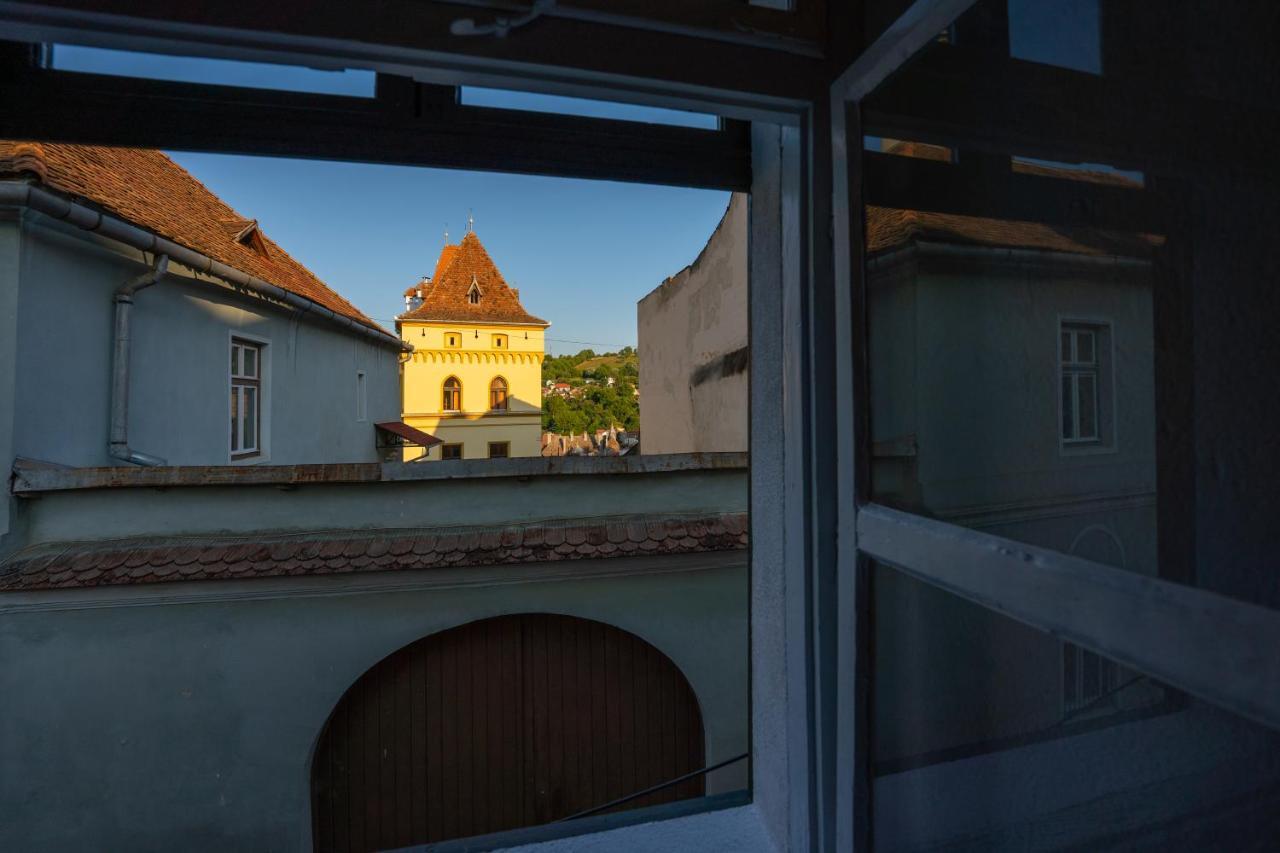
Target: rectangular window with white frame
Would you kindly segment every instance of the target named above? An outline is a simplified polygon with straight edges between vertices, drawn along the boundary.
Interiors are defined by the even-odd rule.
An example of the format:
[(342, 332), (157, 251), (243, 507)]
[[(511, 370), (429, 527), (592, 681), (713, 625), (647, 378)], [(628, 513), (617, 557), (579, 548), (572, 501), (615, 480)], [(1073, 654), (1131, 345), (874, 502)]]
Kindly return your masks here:
[(1107, 395), (1111, 386), (1108, 354), (1110, 330), (1107, 324), (1061, 321), (1059, 333), (1060, 380), (1060, 438), (1064, 447), (1100, 446), (1108, 443), (1107, 428), (1110, 418)]
[(232, 337), (230, 364), (230, 447), (232, 460), (252, 458), (261, 455), (262, 363), (263, 346), (259, 343)]

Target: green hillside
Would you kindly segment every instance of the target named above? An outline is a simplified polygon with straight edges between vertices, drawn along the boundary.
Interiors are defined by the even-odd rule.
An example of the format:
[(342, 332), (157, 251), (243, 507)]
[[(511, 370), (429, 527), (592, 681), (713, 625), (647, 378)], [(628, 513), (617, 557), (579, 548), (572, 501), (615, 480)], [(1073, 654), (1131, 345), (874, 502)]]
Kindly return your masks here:
[[(637, 430), (639, 426), (639, 406), (634, 392), (638, 382), (638, 356), (633, 348), (627, 346), (617, 353), (597, 353), (589, 349), (570, 355), (545, 358), (541, 372), (545, 381), (565, 382), (572, 386), (568, 395), (553, 394), (543, 397), (542, 422), (543, 430), (563, 434), (588, 432), (617, 425), (629, 430)], [(610, 379), (614, 380), (614, 386), (607, 385)]]

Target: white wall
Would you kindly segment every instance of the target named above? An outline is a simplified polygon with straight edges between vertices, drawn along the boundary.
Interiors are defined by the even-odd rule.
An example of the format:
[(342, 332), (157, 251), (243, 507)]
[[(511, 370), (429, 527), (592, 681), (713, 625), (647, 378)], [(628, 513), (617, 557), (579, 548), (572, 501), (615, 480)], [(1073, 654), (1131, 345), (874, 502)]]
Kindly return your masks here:
[[(257, 299), (198, 281), (171, 265), (172, 274), (136, 295), (133, 309), (129, 436), (132, 448), (161, 457), (176, 465), (229, 465), (229, 340), (232, 333), (267, 340), (263, 431), (268, 451), (259, 461), (277, 464), (376, 461), (374, 421), (399, 420), (398, 352), (278, 310)], [(20, 277), (4, 287), (18, 287), (18, 366), (15, 400), (17, 415), (12, 454), (74, 466), (113, 465), (107, 453), (114, 289), (144, 269), (135, 252), (131, 258), (99, 239), (28, 213), (23, 227)], [(356, 372), (366, 372), (367, 421), (356, 421)]]
[(745, 351), (748, 340), (748, 194), (735, 193), (722, 220), (697, 259), (638, 302), (637, 315), (640, 380), (641, 452), (648, 454), (701, 451), (747, 451), (748, 370)]

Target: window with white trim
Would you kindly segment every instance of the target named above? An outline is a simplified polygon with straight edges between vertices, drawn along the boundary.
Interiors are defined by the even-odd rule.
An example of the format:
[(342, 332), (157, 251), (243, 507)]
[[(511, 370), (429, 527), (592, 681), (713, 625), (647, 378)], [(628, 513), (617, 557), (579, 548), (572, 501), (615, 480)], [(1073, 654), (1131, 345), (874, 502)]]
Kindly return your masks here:
[(1100, 390), (1102, 384), (1101, 367), (1102, 362), (1101, 345), (1105, 329), (1102, 325), (1062, 322), (1060, 330), (1060, 342), (1061, 438), (1064, 444), (1078, 444), (1099, 443), (1102, 439), (1101, 413), (1102, 397)]
[(262, 364), (262, 344), (232, 337), (230, 355), (230, 451), (233, 459), (251, 458), (261, 453)]

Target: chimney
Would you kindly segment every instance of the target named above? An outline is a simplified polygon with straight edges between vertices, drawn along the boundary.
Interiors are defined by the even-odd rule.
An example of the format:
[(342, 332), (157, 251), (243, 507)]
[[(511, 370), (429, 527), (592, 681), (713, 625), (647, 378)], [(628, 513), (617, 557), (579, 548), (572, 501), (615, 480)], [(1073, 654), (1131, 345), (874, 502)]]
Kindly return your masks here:
[(427, 283), (428, 279), (424, 275), (412, 295), (406, 296), (406, 307), (408, 311), (416, 310), (423, 303), (423, 286)]

